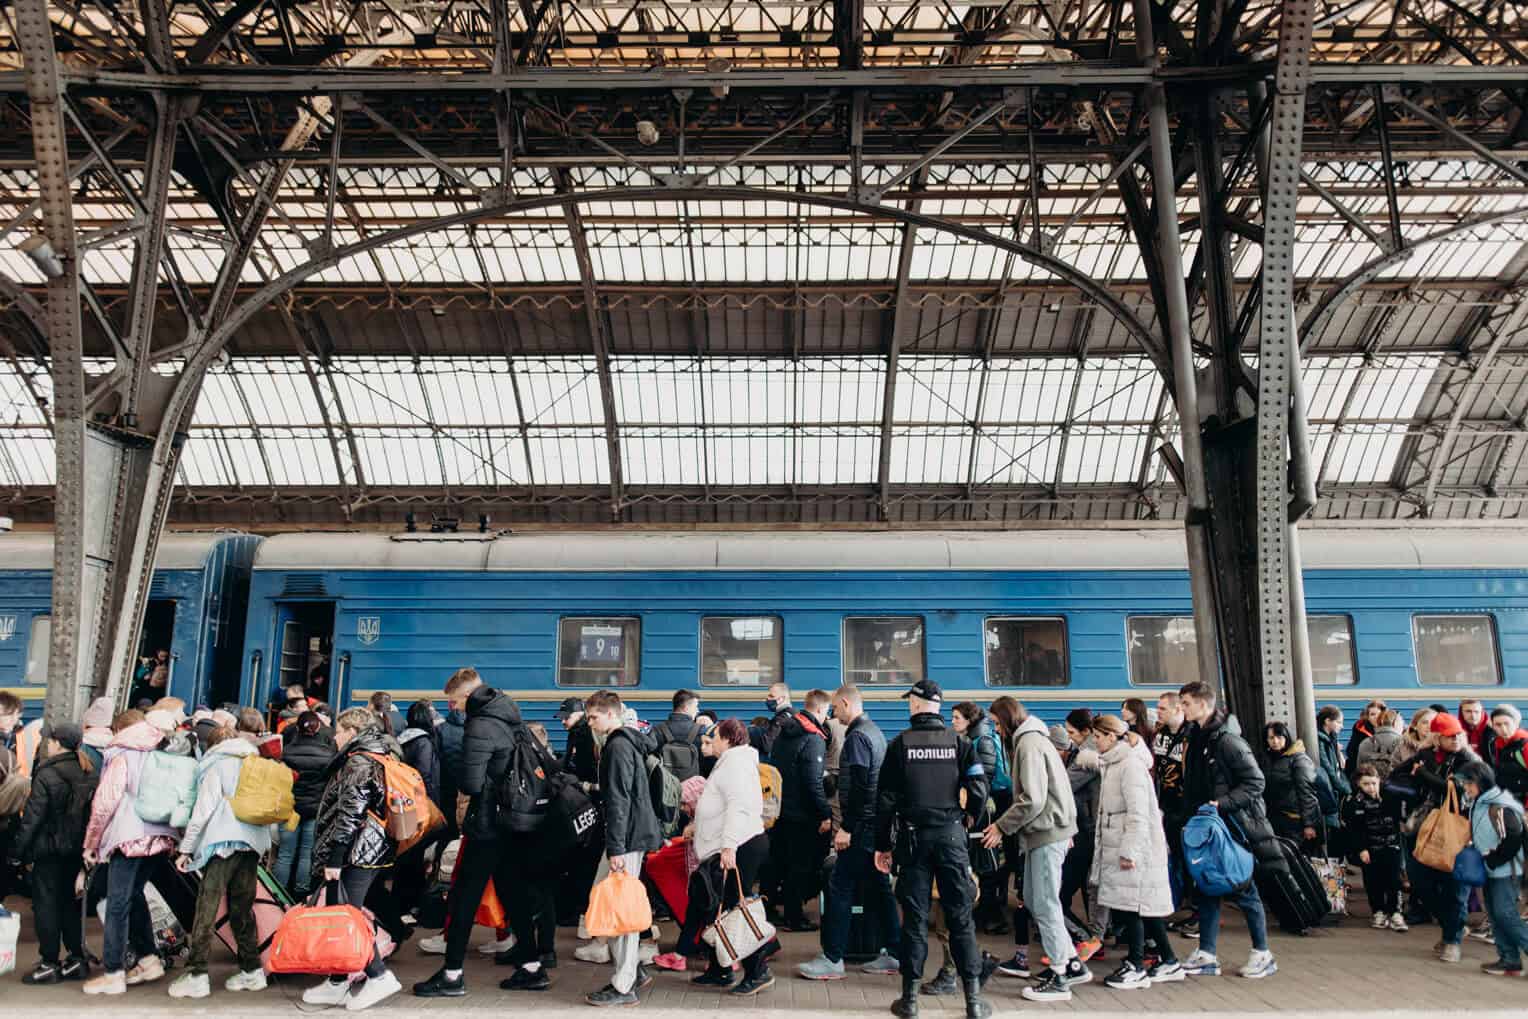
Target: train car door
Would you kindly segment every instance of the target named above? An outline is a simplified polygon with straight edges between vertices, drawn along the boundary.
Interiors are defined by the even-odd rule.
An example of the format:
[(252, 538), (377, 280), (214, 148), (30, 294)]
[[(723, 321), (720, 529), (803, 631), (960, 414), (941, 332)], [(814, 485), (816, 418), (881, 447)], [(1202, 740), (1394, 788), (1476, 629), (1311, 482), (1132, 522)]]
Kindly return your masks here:
[(291, 602), (278, 604), (276, 644), (277, 652), (272, 687), (269, 693), (274, 700), (281, 690), (293, 684), (301, 684), (309, 696), (335, 705), (332, 689), (335, 604), (331, 601), (317, 602)]
[[(172, 598), (151, 598), (146, 605), (137, 654), (140, 669), (147, 670), (131, 695), (136, 699), (154, 699), (169, 694), (175, 687), (175, 673), (179, 656), (174, 644), (177, 601)], [(168, 674), (163, 687), (152, 687), (150, 683), (157, 657), (162, 651), (166, 656), (165, 666)]]

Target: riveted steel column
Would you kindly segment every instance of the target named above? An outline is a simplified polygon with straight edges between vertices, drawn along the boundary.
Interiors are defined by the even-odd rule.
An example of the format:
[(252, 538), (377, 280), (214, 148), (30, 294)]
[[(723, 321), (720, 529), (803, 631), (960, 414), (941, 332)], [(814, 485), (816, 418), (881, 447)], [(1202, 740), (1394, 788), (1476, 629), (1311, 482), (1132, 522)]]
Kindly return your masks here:
[[(1219, 674), (1213, 586), (1206, 521), (1209, 513), (1208, 489), (1205, 474), (1197, 391), (1181, 240), (1178, 228), (1172, 142), (1169, 130), (1166, 93), (1160, 84), (1148, 85), (1148, 122), (1152, 162), (1152, 194), (1156, 215), (1156, 246), (1161, 261), (1167, 313), (1160, 317), (1168, 334), (1184, 468), (1184, 486), (1188, 504), (1185, 532), (1200, 679), (1216, 687)], [(1158, 61), (1148, 0), (1134, 0), (1137, 58), (1154, 71)]]

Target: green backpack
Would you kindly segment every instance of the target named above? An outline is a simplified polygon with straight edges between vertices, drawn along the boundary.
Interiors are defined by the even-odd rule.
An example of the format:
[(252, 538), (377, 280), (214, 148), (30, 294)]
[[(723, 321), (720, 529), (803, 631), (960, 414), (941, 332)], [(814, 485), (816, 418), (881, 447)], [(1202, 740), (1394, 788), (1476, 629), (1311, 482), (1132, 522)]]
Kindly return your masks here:
[(197, 761), (193, 758), (154, 750), (148, 754), (141, 771), (133, 805), (139, 817), (145, 822), (183, 827), (189, 822), (190, 811), (195, 799), (195, 781)]

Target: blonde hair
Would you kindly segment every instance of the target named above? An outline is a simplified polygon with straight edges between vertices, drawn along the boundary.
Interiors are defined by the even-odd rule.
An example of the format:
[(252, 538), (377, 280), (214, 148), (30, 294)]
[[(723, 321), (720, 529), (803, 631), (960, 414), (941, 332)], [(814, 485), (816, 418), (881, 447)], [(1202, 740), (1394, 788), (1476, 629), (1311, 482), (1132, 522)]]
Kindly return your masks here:
[(1108, 734), (1117, 737), (1122, 737), (1129, 731), (1129, 727), (1120, 717), (1113, 715), (1097, 715), (1092, 719), (1091, 727), (1095, 732)]
[(1420, 739), (1426, 739), (1430, 734), (1428, 728), (1431, 721), (1438, 713), (1432, 708), (1424, 707), (1413, 713), (1407, 731)]
[(1384, 727), (1393, 727), (1400, 721), (1400, 713), (1396, 710), (1387, 708), (1381, 715), (1379, 724)]

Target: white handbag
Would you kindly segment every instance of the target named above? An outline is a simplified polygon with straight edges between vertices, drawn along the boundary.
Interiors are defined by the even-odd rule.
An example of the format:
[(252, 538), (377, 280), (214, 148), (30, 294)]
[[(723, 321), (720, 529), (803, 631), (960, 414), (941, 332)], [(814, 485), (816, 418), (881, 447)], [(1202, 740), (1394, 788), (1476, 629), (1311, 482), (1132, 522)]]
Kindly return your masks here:
[(719, 964), (726, 967), (752, 955), (776, 937), (776, 928), (767, 921), (763, 899), (757, 897), (747, 898), (743, 892), (740, 871), (732, 870), (739, 892), (739, 904), (730, 910), (723, 911), (719, 901), (716, 921), (702, 932), (702, 940), (715, 951)]
[(20, 926), (20, 915), (0, 909), (0, 975), (9, 973), (15, 968)]

